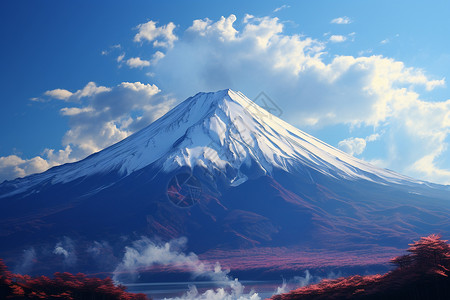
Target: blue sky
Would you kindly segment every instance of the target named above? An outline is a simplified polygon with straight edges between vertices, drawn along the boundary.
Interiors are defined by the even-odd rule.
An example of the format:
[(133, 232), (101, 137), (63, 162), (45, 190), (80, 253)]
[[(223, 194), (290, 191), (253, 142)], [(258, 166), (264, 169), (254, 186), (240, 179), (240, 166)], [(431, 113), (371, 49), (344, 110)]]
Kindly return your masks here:
[(242, 91), (251, 99), (263, 90), (283, 111), (282, 118), (328, 143), (360, 158), (416, 178), (450, 184), (450, 153), (448, 147), (450, 128), (450, 93), (447, 82), (450, 77), (450, 26), (449, 1), (271, 1), (3, 1), (0, 10), (2, 45), (0, 49), (1, 70), (0, 149), (0, 181), (43, 171), (51, 166), (78, 160), (123, 138), (150, 123), (183, 99), (198, 92), (230, 88)]

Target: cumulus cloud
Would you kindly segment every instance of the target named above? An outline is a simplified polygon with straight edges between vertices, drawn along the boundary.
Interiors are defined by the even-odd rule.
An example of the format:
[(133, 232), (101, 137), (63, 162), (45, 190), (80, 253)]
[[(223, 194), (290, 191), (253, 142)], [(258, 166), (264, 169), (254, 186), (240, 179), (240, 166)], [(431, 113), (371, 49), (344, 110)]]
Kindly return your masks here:
[(153, 54), (151, 62), (152, 64), (156, 64), (159, 60), (163, 59), (165, 55), (164, 53), (160, 51), (157, 51)]
[(66, 100), (72, 96), (74, 94), (69, 91), (64, 89), (53, 89), (55, 90), (50, 90), (45, 92), (44, 94), (53, 98), (62, 100)]
[(348, 39), (345, 36), (341, 35), (332, 35), (329, 37), (329, 41), (334, 43), (338, 43), (346, 41)]
[(441, 149), (439, 149), (433, 153), (424, 156), (415, 162), (413, 164), (410, 168), (410, 172), (417, 174), (422, 177), (428, 178), (432, 178), (434, 181), (443, 183), (450, 184), (450, 169), (442, 169), (436, 166), (435, 162), (442, 153)]
[(43, 154), (44, 158), (40, 156), (35, 157), (30, 159), (23, 159), (16, 155), (12, 155), (4, 157), (0, 157), (0, 182), (7, 180), (26, 176), (30, 174), (38, 173), (42, 172), (46, 170), (57, 163), (57, 162), (53, 160), (54, 156), (52, 152), (52, 157), (46, 157), (48, 159), (45, 159), (45, 155), (50, 152), (47, 149)]
[[(408, 166), (407, 171), (414, 176), (421, 178), (431, 178), (432, 181), (450, 184), (450, 169), (445, 169), (438, 166), (438, 162), (443, 162), (448, 155), (448, 143), (450, 131), (450, 100), (439, 102), (429, 102), (417, 100), (399, 112), (398, 120), (391, 125), (393, 129), (394, 133), (401, 132), (407, 139), (409, 143), (394, 143), (391, 165), (395, 165), (397, 160), (406, 157), (412, 163)], [(395, 139), (397, 135), (392, 135), (391, 140)], [(412, 155), (417, 152), (422, 155)]]
[(127, 60), (126, 63), (130, 68), (141, 68), (150, 66), (150, 61), (144, 60), (143, 60), (139, 57), (134, 57)]
[(349, 138), (339, 142), (338, 145), (339, 149), (351, 155), (358, 155), (360, 154), (365, 150), (366, 146), (366, 140), (361, 138)]
[[(78, 157), (84, 157), (100, 150), (112, 144), (121, 140), (137, 130), (140, 129), (168, 110), (173, 101), (162, 98), (155, 97), (160, 91), (157, 86), (150, 84), (124, 82), (114, 87), (108, 88), (108, 92), (102, 93), (97, 93), (86, 99), (81, 107), (66, 107), (61, 109), (61, 114), (68, 117), (70, 128), (63, 138), (63, 146), (70, 146), (73, 150), (73, 156)], [(136, 117), (132, 117), (131, 114), (136, 114)]]
[[(214, 22), (208, 19), (194, 21), (179, 44), (166, 54), (154, 71), (162, 82), (178, 82), (170, 89), (186, 97), (200, 90), (215, 90), (228, 87), (238, 89), (242, 86), (247, 88), (243, 91), (255, 95), (262, 90), (273, 96), (282, 105), (290, 109), (283, 117), (299, 125), (349, 123), (376, 124), (386, 119), (395, 106), (417, 94), (409, 88), (413, 85), (429, 85), (432, 81), (427, 78), (422, 71), (405, 67), (403, 63), (380, 56), (361, 57), (337, 56), (328, 64), (321, 59), (325, 46), (319, 41), (306, 37), (283, 34), (283, 26), (277, 18), (259, 18), (251, 17), (240, 31), (234, 28), (235, 16), (231, 15)], [(177, 72), (167, 71), (177, 68)]]
[(65, 134), (62, 140), (63, 149), (58, 150), (52, 149), (45, 149), (41, 155), (28, 159), (22, 158), (16, 155), (0, 157), (0, 180), (8, 180), (44, 171), (51, 167), (65, 163), (79, 160), (119, 141), (147, 125), (167, 112), (173, 105), (175, 100), (168, 96), (159, 95), (160, 91), (156, 85), (137, 82), (123, 82), (113, 87), (98, 86), (93, 82), (89, 82), (86, 86), (75, 92), (67, 91), (65, 98), (61, 99), (60, 94), (46, 92), (46, 96), (51, 96), (58, 100), (64, 100), (72, 105), (64, 107), (60, 110), (61, 115), (68, 118), (70, 128)]
[(377, 140), (380, 138), (380, 134), (376, 133), (364, 138), (356, 138), (354, 137), (348, 138), (338, 142), (338, 148), (343, 151), (349, 154), (350, 155), (359, 155), (363, 153), (366, 148), (367, 142), (372, 142)]
[(348, 24), (352, 23), (352, 21), (349, 17), (345, 16), (343, 17), (339, 17), (331, 20), (330, 23), (335, 24), (340, 24), (340, 25), (344, 24)]
[(375, 141), (379, 139), (381, 135), (379, 133), (375, 133), (373, 134), (372, 134), (365, 138), (366, 141), (371, 142)]
[(140, 42), (144, 41), (153, 42), (153, 47), (164, 47), (168, 48), (172, 47), (174, 43), (178, 38), (173, 32), (176, 27), (174, 23), (171, 22), (165, 25), (158, 27), (156, 22), (152, 21), (148, 21), (147, 23), (144, 23), (137, 26), (138, 32), (135, 36), (134, 39), (135, 42)]
[(50, 90), (45, 92), (44, 95), (48, 96), (52, 98), (61, 100), (68, 101), (76, 102), (85, 97), (91, 97), (91, 96), (105, 92), (108, 92), (112, 89), (102, 86), (98, 86), (93, 82), (89, 82), (84, 88), (77, 91), (73, 93), (67, 90), (58, 88), (59, 89)]

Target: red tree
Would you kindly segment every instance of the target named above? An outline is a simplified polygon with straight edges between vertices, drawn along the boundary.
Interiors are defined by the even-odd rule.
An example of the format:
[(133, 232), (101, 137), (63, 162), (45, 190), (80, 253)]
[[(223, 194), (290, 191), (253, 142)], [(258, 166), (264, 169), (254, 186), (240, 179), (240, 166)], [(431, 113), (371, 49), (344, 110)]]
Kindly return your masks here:
[(432, 234), (409, 245), (408, 254), (393, 258), (391, 261), (397, 268), (383, 275), (361, 276), (354, 276), (332, 280), (324, 280), (318, 284), (307, 286), (290, 292), (290, 293), (274, 296), (274, 300), (312, 299), (316, 300), (321, 299), (361, 299), (368, 300), (383, 299), (387, 300), (391, 299), (402, 300), (418, 299), (425, 300), (450, 299), (450, 245), (438, 235)]
[(94, 300), (98, 299), (107, 300), (142, 300), (149, 299), (143, 294), (135, 294), (126, 292), (124, 286), (116, 286), (110, 278), (103, 279), (97, 278), (92, 278), (80, 273), (76, 275), (67, 272), (54, 274), (54, 279), (44, 276), (33, 278), (26, 275), (11, 274), (1, 259), (0, 262), (0, 299), (52, 299), (81, 300), (85, 299)]

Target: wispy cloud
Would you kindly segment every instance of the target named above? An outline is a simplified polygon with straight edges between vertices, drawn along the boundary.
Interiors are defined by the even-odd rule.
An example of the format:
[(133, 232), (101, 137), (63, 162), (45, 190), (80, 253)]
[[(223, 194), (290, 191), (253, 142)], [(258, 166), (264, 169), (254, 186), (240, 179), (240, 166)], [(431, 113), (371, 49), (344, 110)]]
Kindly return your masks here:
[(338, 24), (342, 25), (344, 24), (348, 24), (352, 23), (352, 21), (349, 17), (345, 16), (341, 17), (339, 17), (331, 20), (330, 23), (334, 24)]
[(74, 242), (69, 238), (68, 237), (64, 237), (62, 241), (58, 242), (55, 246), (53, 252), (55, 255), (59, 255), (63, 257), (63, 261), (64, 265), (69, 266), (73, 266), (76, 264), (77, 260), (77, 255), (76, 255)]
[(117, 57), (116, 60), (118, 63), (122, 62), (123, 58), (124, 60), (125, 54), (126, 53), (123, 53)]
[(250, 291), (249, 294), (244, 293), (244, 286), (236, 279), (231, 278), (228, 274), (230, 270), (223, 270), (218, 263), (212, 264), (200, 260), (196, 254), (192, 253), (186, 254), (181, 251), (185, 246), (187, 242), (186, 238), (177, 239), (164, 243), (157, 243), (145, 237), (136, 241), (130, 246), (125, 248), (125, 253), (122, 261), (117, 267), (114, 272), (114, 281), (119, 282), (122, 280), (132, 280), (136, 279), (140, 271), (157, 266), (166, 266), (187, 268), (192, 274), (194, 278), (201, 278), (213, 281), (223, 286), (223, 287), (208, 290), (200, 293), (194, 285), (189, 287), (189, 291), (180, 297), (170, 298), (173, 300), (210, 300), (208, 299), (227, 300), (237, 299), (244, 300), (259, 300), (261, 299), (257, 293)]
[(35, 249), (32, 247), (23, 251), (23, 255), (21, 261), (18, 262), (14, 269), (14, 273), (23, 274), (29, 274), (32, 268), (35, 263), (37, 258)]
[(343, 42), (347, 40), (347, 37), (346, 37), (342, 35), (332, 35), (329, 37), (329, 41), (335, 43), (339, 43)]
[(288, 5), (282, 5), (282, 6), (275, 8), (273, 12), (278, 12), (284, 9), (290, 8), (290, 6)]
[(391, 37), (392, 38), (387, 38), (381, 41), (380, 40), (380, 44), (384, 45), (389, 43), (396, 39), (401, 35), (397, 34), (396, 35)]
[(116, 44), (111, 46), (107, 49), (109, 50), (103, 50), (101, 51), (101, 55), (106, 56), (104, 55), (108, 55), (112, 52), (117, 49), (121, 49), (123, 47), (119, 44)]

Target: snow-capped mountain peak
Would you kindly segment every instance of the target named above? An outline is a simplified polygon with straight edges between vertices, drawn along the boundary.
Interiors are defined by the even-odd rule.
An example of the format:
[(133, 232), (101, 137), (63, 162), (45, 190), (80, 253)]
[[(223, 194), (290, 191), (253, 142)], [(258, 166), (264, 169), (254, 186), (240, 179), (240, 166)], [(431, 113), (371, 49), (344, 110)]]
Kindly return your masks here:
[(390, 171), (378, 168), (351, 156), (303, 132), (264, 110), (241, 93), (228, 89), (210, 93), (199, 93), (187, 99), (150, 125), (120, 142), (86, 158), (79, 162), (54, 168), (41, 174), (14, 181), (17, 186), (16, 193), (26, 186), (37, 184), (47, 179), (54, 183), (65, 183), (82, 177), (91, 176), (101, 173), (117, 172), (121, 178), (152, 164), (159, 165), (162, 171), (169, 172), (183, 166), (193, 168), (197, 166), (202, 167), (213, 173), (221, 172), (227, 176), (230, 185), (238, 185), (244, 182), (250, 177), (264, 174), (271, 175), (275, 169), (308, 174), (311, 169), (334, 178), (359, 179), (396, 183), (412, 182), (412, 179)]

